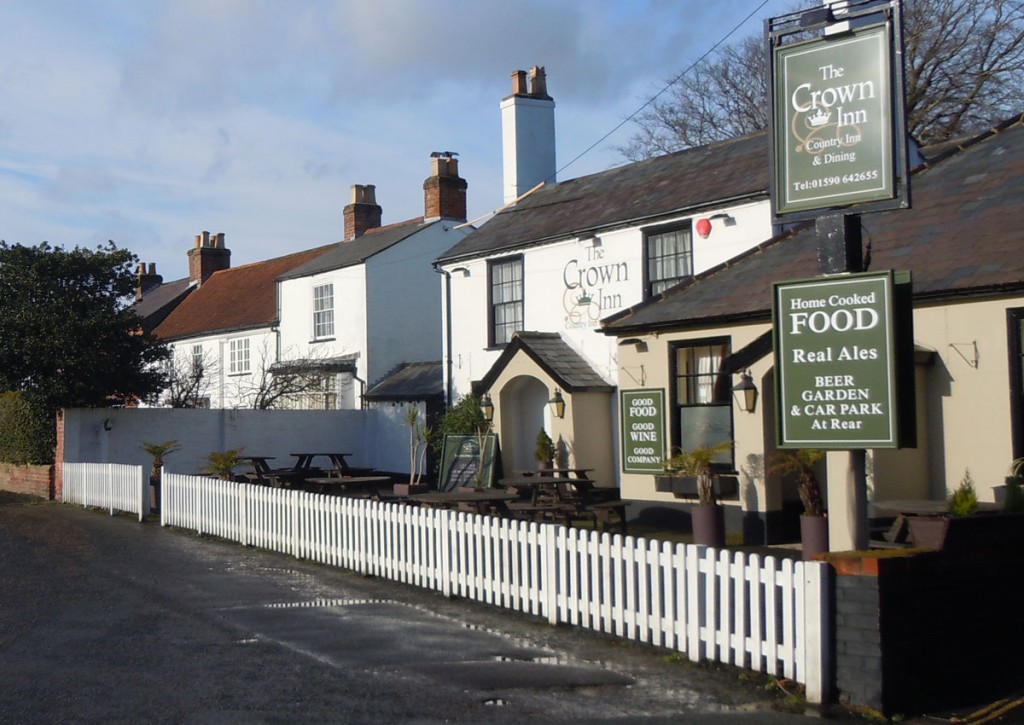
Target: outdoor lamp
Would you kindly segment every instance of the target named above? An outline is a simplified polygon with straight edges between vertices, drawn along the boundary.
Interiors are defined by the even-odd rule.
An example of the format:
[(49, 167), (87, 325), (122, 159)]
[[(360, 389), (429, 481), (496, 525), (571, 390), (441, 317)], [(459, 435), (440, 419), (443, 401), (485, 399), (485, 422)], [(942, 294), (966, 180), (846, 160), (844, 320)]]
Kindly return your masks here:
[(494, 405), (488, 393), (484, 393), (482, 397), (481, 396), (480, 408), (483, 414), (485, 421), (489, 423), (493, 421)]
[(552, 397), (548, 402), (551, 407), (552, 412), (556, 417), (560, 419), (564, 418), (565, 408), (565, 402), (560, 390), (556, 388)]
[(733, 392), (739, 404), (740, 408), (746, 412), (755, 413), (758, 396), (758, 391), (748, 369), (741, 373), (741, 380), (733, 386)]

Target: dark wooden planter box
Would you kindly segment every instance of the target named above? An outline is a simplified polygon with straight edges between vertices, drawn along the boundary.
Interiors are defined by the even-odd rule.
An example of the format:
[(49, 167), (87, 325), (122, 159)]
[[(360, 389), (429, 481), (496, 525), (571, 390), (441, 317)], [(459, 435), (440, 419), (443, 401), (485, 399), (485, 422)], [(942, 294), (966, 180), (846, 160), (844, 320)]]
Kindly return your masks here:
[(907, 520), (912, 546), (933, 550), (960, 551), (979, 550), (993, 547), (1015, 547), (1024, 546), (1024, 513), (980, 513), (962, 517), (940, 516), (909, 516)]
[[(697, 498), (698, 494), (696, 477), (690, 476), (678, 476), (664, 475), (655, 477), (655, 488), (657, 492), (671, 493), (680, 498)], [(714, 490), (717, 498), (736, 498), (738, 494), (738, 476), (724, 475), (719, 475), (714, 478)]]

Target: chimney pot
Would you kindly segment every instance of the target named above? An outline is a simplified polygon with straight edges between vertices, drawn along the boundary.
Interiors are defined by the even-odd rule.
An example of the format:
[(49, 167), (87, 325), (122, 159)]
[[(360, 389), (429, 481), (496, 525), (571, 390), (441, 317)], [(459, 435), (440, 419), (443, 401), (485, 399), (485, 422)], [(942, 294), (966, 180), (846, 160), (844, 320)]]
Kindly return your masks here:
[(534, 66), (530, 72), (530, 95), (536, 98), (548, 98), (546, 86), (546, 73), (544, 67)]
[(513, 95), (528, 95), (526, 70), (517, 70), (512, 73), (513, 85), (512, 91)]

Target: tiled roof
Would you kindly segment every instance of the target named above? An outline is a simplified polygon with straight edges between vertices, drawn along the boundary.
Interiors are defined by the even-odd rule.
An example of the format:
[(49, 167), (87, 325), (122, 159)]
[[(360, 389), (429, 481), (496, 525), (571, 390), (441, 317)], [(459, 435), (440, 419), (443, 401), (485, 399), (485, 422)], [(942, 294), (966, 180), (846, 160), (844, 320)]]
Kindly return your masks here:
[[(862, 215), (863, 240), (870, 253), (870, 270), (911, 270), (915, 301), (938, 300), (1024, 290), (1024, 148), (1024, 115), (946, 151), (918, 169), (912, 178), (912, 209)], [(609, 333), (684, 327), (750, 318), (767, 319), (770, 314), (773, 282), (817, 277), (817, 242), (812, 225), (805, 225), (791, 233), (772, 240), (665, 292), (662, 297), (608, 317), (601, 325)]]
[(425, 362), (407, 363), (400, 365), (386, 375), (365, 394), (365, 398), (371, 400), (422, 400), (426, 398), (443, 398), (443, 370), (441, 361)]
[(451, 261), (577, 235), (581, 232), (602, 230), (651, 221), (670, 215), (722, 204), (723, 200), (737, 200), (767, 196), (769, 147), (764, 132), (750, 136), (683, 151), (611, 169), (603, 172), (542, 187), (496, 215), (441, 256), (438, 261)]
[(551, 376), (560, 387), (568, 392), (611, 390), (612, 388), (594, 369), (587, 360), (569, 346), (558, 333), (525, 331), (515, 333), (511, 341), (481, 382), (479, 388), (487, 390), (500, 373), (516, 355), (522, 352), (532, 359)]
[(281, 279), (295, 279), (349, 266), (361, 264), (371, 257), (428, 227), (441, 222), (437, 220), (426, 222), (421, 218), (416, 218), (406, 221), (372, 229), (354, 239), (332, 245), (324, 254), (281, 275)]
[(151, 331), (163, 321), (184, 298), (191, 291), (188, 277), (170, 282), (161, 284), (144, 293), (141, 299), (132, 306), (137, 316), (142, 319), (143, 329)]
[(325, 253), (332, 246), (325, 246), (273, 259), (216, 272), (186, 298), (154, 331), (158, 337), (171, 340), (225, 331), (253, 328), (272, 324), (277, 317), (276, 279), (287, 272)]

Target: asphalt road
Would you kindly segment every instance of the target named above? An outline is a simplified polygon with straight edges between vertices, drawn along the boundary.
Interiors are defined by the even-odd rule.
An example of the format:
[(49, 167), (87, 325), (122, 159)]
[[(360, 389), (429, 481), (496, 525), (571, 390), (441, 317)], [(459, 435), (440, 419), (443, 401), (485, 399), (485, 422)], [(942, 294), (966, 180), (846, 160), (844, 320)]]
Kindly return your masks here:
[(567, 627), (553, 627), (537, 619), (319, 565), (134, 520), (56, 503), (27, 503), (0, 497), (0, 722), (373, 723), (510, 722), (539, 721), (622, 722), (777, 723), (806, 721), (805, 716), (777, 711), (782, 695), (734, 669), (691, 665), (665, 651)]

